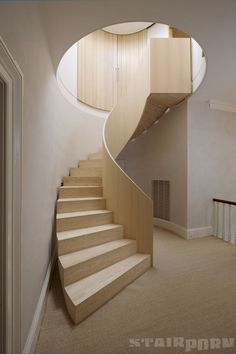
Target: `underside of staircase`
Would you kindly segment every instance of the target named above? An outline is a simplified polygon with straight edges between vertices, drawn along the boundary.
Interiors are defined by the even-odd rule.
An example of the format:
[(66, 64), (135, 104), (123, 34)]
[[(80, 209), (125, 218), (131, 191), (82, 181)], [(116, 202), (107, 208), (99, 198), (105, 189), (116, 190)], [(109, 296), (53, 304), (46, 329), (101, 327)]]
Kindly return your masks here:
[(125, 235), (123, 225), (113, 224), (113, 212), (106, 209), (106, 201), (103, 196), (102, 175), (102, 168), (103, 162), (101, 153), (89, 154), (88, 160), (80, 161), (79, 167), (70, 169), (70, 176), (64, 178), (63, 185), (59, 190), (59, 197), (57, 201), (57, 215), (56, 219), (59, 271), (67, 308), (73, 322), (77, 324), (83, 320), (100, 307), (148, 269), (151, 265), (151, 255), (137, 253), (136, 240), (128, 239), (129, 235)]

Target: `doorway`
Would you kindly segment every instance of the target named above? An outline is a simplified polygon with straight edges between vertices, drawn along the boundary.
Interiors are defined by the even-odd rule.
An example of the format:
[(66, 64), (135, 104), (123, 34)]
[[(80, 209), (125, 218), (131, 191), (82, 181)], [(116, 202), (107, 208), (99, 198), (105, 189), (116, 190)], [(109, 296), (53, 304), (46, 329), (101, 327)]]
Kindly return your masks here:
[(0, 37), (0, 166), (0, 250), (1, 263), (0, 276), (0, 353), (21, 353), (21, 299), (21, 292), (20, 288), (21, 282), (21, 262), (20, 258), (21, 254), (21, 211), (22, 199), (21, 195), (22, 185), (22, 116), (23, 90), (23, 74), (5, 44)]
[(5, 181), (5, 161), (6, 157), (5, 152), (5, 139), (6, 103), (6, 84), (0, 76), (0, 167), (0, 230), (0, 244), (1, 256), (0, 263), (1, 261), (0, 272), (0, 310), (0, 353), (6, 353), (6, 341), (5, 343), (6, 335), (5, 331), (6, 329), (6, 298), (5, 294), (6, 284), (6, 229), (6, 213), (5, 192), (6, 188)]

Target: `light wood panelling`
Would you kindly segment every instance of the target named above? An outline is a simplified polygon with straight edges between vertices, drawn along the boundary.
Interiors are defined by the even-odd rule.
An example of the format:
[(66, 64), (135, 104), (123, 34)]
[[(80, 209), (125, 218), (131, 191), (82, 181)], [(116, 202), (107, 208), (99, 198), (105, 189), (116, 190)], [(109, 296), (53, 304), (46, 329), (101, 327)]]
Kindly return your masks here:
[(97, 226), (61, 232), (57, 232), (58, 255), (61, 255), (77, 251), (115, 240), (123, 238), (123, 229), (122, 225), (110, 224), (105, 225)]
[(64, 177), (63, 180), (63, 185), (66, 186), (102, 186), (102, 178), (100, 177), (74, 177), (70, 176), (68, 177)]
[(117, 65), (117, 36), (101, 30), (94, 32), (83, 38), (78, 43), (78, 99), (87, 104), (104, 110), (111, 110), (116, 103), (117, 96), (116, 87), (116, 71), (115, 69)]
[(86, 198), (67, 198), (59, 199), (57, 202), (57, 213), (63, 213), (79, 211), (94, 210), (105, 209), (106, 205), (106, 202), (104, 198), (100, 197), (88, 197)]
[(191, 93), (191, 66), (190, 43), (190, 39), (186, 38), (157, 38), (151, 39), (150, 50), (151, 50), (150, 55), (150, 92), (155, 93), (165, 93), (163, 94), (171, 93), (178, 94), (182, 93), (189, 94)]
[(79, 323), (114, 296), (122, 289), (147, 270), (150, 266), (150, 256), (146, 255), (136, 254), (92, 275), (66, 287), (64, 293), (68, 310), (72, 319), (73, 319), (74, 323)]
[(170, 33), (171, 33), (170, 37), (177, 38), (190, 38), (190, 35), (185, 32), (182, 31), (176, 28), (172, 27), (170, 27)]
[(132, 134), (132, 138), (136, 138), (138, 136), (144, 131), (150, 128), (156, 121), (160, 119), (167, 109), (173, 107), (173, 106), (178, 104), (184, 100), (185, 100), (188, 95), (184, 94), (163, 94), (159, 93), (161, 94), (150, 94), (146, 102), (142, 116), (136, 129), (133, 135)]
[(141, 117), (146, 100), (149, 94), (149, 82), (147, 73), (145, 70), (146, 64), (140, 60), (139, 69), (134, 79), (130, 81), (129, 87), (107, 119), (104, 131), (104, 161), (103, 176), (104, 196), (107, 201), (107, 208), (113, 211), (114, 215), (114, 222), (120, 224), (124, 225), (124, 232), (127, 237), (137, 240), (137, 246), (138, 252), (145, 253), (152, 255), (153, 234), (152, 225), (152, 201), (124, 172), (114, 160), (131, 137), (136, 128)]
[[(140, 62), (148, 64), (147, 30), (129, 35), (112, 35), (101, 31), (97, 31), (85, 37), (78, 42), (78, 99), (85, 103), (100, 109), (110, 110), (115, 106), (117, 101), (126, 91), (130, 81), (137, 71), (141, 69)], [(147, 70), (146, 66), (142, 65), (143, 70)]]
[(106, 122), (104, 132), (104, 165), (103, 174), (104, 196), (107, 201), (107, 205), (108, 209), (113, 211), (114, 215), (114, 222), (124, 225), (125, 235), (137, 240), (137, 245), (138, 251), (152, 255), (152, 200), (139, 189), (137, 185), (124, 173), (118, 165), (115, 160), (118, 155), (131, 138), (138, 135), (162, 116), (166, 109), (184, 99), (191, 91), (190, 48), (190, 39), (172, 39), (174, 38), (162, 39), (156, 38), (151, 40), (150, 61), (150, 70), (147, 70), (148, 67), (145, 60), (139, 59), (138, 69), (129, 82), (128, 87), (121, 95), (117, 105), (110, 114)]
[(80, 160), (79, 163), (79, 167), (82, 168), (96, 168), (100, 167), (101, 169), (102, 165), (102, 159), (93, 159), (89, 160)]
[(148, 68), (148, 50), (147, 33), (147, 29), (142, 31), (131, 35), (121, 35), (117, 37), (118, 41), (118, 49), (117, 53), (118, 57), (118, 72), (117, 81), (118, 103), (120, 98), (124, 95), (128, 88), (130, 83), (138, 71), (140, 76), (140, 70), (144, 70), (146, 75)]
[(70, 171), (70, 176), (73, 177), (102, 177), (102, 168), (98, 167), (91, 168), (87, 168), (83, 167), (85, 168), (71, 168)]
[(63, 285), (66, 286), (81, 279), (101, 270), (123, 259), (135, 254), (136, 250), (136, 242), (132, 240), (124, 239), (120, 239), (86, 249), (64, 255), (59, 257), (59, 269)]
[(98, 159), (102, 159), (103, 158), (102, 151), (100, 153), (100, 151), (96, 153), (92, 153), (88, 155), (88, 159), (91, 160)]
[(57, 214), (56, 221), (56, 226), (57, 232), (80, 229), (81, 228), (86, 228), (92, 226), (97, 226), (107, 224), (109, 224), (113, 222), (112, 212), (107, 210), (97, 210), (93, 211), (85, 211), (69, 213), (65, 213)]
[(97, 197), (101, 197), (103, 193), (102, 191), (102, 187), (100, 186), (64, 186), (59, 188), (59, 198), (76, 198)]

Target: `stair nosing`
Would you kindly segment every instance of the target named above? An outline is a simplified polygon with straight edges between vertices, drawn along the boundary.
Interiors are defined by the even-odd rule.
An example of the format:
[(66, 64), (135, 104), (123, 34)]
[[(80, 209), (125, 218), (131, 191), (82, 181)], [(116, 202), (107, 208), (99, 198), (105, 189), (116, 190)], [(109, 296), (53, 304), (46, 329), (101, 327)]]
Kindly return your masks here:
[(84, 201), (105, 200), (105, 198), (103, 197), (83, 197), (77, 198), (78, 197), (74, 198), (60, 198), (56, 201), (59, 202), (67, 202), (80, 201)]
[[(57, 232), (57, 237), (59, 242), (60, 241), (66, 240), (72, 238), (81, 237), (92, 234), (97, 233), (99, 233), (103, 231), (112, 230), (118, 228), (123, 228), (123, 225), (117, 224), (105, 224), (103, 225), (93, 226), (85, 228), (78, 229), (65, 231)], [(63, 234), (68, 234), (68, 237), (63, 238)], [(78, 233), (77, 235), (75, 234)]]
[(70, 189), (68, 188), (75, 189), (90, 188), (102, 188), (102, 186), (92, 185), (88, 185), (76, 186), (78, 185), (74, 186), (72, 185), (70, 186), (61, 186), (58, 188), (63, 189)]
[(103, 209), (105, 210), (90, 210), (74, 212), (62, 213), (57, 213), (56, 217), (57, 221), (59, 219), (64, 219), (76, 217), (85, 216), (95, 215), (110, 214), (112, 213), (112, 211)]
[[(78, 306), (86, 300), (113, 282), (121, 276), (151, 256), (147, 254), (136, 253), (128, 257), (99, 271), (88, 276), (64, 287), (64, 289), (72, 302), (74, 306)], [(82, 290), (80, 290), (81, 296), (75, 299), (70, 295), (70, 291), (77, 285), (83, 286), (83, 282), (85, 284), (91, 279), (95, 281), (93, 281), (96, 286), (92, 291), (90, 287), (90, 293), (87, 289), (87, 294), (83, 294)], [(104, 276), (105, 280), (103, 281), (96, 281), (96, 277), (100, 276), (104, 274), (111, 269), (119, 268), (121, 265), (119, 272), (114, 270), (114, 275), (112, 279)], [(125, 262), (129, 261), (131, 258), (140, 258), (135, 261), (134, 259), (134, 264), (125, 267)], [(122, 268), (123, 265), (123, 270)]]
[[(107, 255), (106, 254), (124, 247), (137, 244), (135, 240), (122, 238), (121, 239), (113, 241), (111, 241), (84, 249), (77, 251), (72, 252), (64, 255), (59, 256), (59, 258), (61, 265), (64, 270), (71, 268), (71, 267), (80, 265), (98, 257), (103, 256)], [(63, 264), (63, 260), (67, 259), (74, 256), (76, 256), (77, 259), (73, 261), (69, 262), (68, 261), (69, 265), (65, 266), (65, 264)], [(89, 253), (94, 253), (96, 254), (89, 255)], [(79, 261), (79, 257), (82, 257), (82, 261), (81, 258)], [(83, 259), (83, 255), (85, 255), (84, 257)]]

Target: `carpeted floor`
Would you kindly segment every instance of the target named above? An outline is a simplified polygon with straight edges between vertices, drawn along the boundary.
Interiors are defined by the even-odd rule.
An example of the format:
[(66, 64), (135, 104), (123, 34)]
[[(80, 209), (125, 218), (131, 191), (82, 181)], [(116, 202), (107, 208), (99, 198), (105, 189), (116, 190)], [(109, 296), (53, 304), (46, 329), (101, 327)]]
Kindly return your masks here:
[[(78, 326), (74, 326), (67, 314), (57, 272), (55, 272), (39, 337), (36, 353), (51, 354), (123, 354), (127, 353), (150, 354), (184, 353), (188, 350), (192, 353), (236, 353), (236, 343), (233, 349), (222, 349), (221, 337), (236, 337), (236, 248), (218, 239), (211, 237), (187, 241), (171, 233), (155, 228), (154, 233), (154, 265), (159, 267), (151, 269)], [(218, 338), (219, 349), (207, 349), (200, 352), (202, 342), (198, 340), (211, 338)], [(184, 337), (184, 347), (173, 347), (173, 337)], [(171, 338), (172, 343), (168, 342), (166, 338)], [(205, 349), (210, 341), (205, 342)]]

